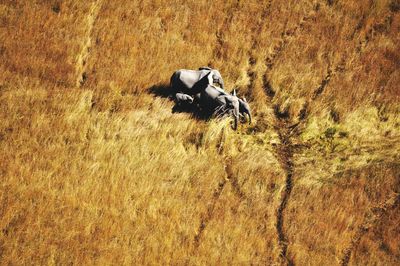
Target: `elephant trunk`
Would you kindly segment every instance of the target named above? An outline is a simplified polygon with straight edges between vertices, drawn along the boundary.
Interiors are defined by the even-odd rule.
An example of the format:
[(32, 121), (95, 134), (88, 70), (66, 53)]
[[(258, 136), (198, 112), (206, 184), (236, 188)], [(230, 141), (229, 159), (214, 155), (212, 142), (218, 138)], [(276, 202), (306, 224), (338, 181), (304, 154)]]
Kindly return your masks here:
[(238, 126), (239, 116), (239, 105), (237, 105), (233, 110), (234, 122), (233, 129), (236, 130)]
[(251, 113), (248, 109), (246, 112), (247, 116), (248, 114), (249, 120), (249, 124), (251, 124), (252, 120)]
[(233, 129), (236, 130), (238, 126), (238, 123), (239, 117), (234, 115), (234, 122)]

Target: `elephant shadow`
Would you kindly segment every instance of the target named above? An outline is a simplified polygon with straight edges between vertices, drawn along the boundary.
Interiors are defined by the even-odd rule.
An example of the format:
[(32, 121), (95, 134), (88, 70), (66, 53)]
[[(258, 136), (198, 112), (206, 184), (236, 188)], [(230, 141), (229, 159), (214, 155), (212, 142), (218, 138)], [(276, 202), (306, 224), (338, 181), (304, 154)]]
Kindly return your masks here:
[[(200, 106), (193, 104), (186, 103), (178, 104), (176, 102), (171, 111), (173, 113), (189, 113), (195, 119), (208, 121), (212, 116), (214, 114), (208, 110), (204, 110), (198, 107)], [(149, 88), (149, 92), (155, 96), (156, 97), (166, 98), (170, 100), (175, 102), (175, 96), (174, 96), (176, 92), (173, 91), (169, 85), (163, 84), (156, 84), (158, 85), (154, 85)]]

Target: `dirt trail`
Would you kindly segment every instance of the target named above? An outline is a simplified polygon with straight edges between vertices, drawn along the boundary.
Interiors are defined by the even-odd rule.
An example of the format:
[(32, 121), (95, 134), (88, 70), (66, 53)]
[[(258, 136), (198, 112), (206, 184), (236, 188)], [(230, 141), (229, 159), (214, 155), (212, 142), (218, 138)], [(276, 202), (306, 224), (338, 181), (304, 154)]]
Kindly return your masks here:
[(266, 18), (269, 14), (271, 10), (272, 0), (271, 0), (266, 3), (266, 4), (259, 18), (252, 29), (251, 48), (248, 52), (248, 58), (249, 65), (247, 71), (247, 75), (249, 78), (248, 92), (252, 92), (255, 86), (258, 74), (256, 69), (257, 59), (255, 52), (259, 52), (258, 51), (259, 42), (257, 37), (262, 34), (262, 32), (265, 26), (264, 22)]
[(281, 34), (281, 38), (279, 42), (275, 45), (272, 53), (265, 58), (264, 62), (267, 68), (262, 77), (262, 86), (266, 95), (270, 101), (275, 97), (276, 91), (272, 88), (268, 78), (268, 73), (273, 67), (276, 61), (279, 57), (284, 51), (289, 41), (297, 36), (304, 28), (305, 23), (310, 20), (311, 20), (315, 17), (317, 10), (315, 7), (311, 12), (301, 18), (297, 25), (289, 29), (285, 29)]
[[(275, 149), (275, 154), (286, 174), (285, 186), (281, 196), (281, 201), (276, 214), (276, 227), (280, 249), (280, 256), (283, 260), (285, 264), (292, 265), (293, 261), (288, 256), (287, 252), (289, 241), (284, 229), (284, 215), (293, 187), (293, 181), (294, 169), (293, 158), (294, 148), (292, 142), (292, 138), (301, 134), (301, 128), (307, 123), (308, 115), (308, 106), (314, 101), (318, 100), (319, 96), (323, 93), (331, 81), (332, 77), (345, 70), (345, 52), (339, 61), (332, 65), (328, 64), (326, 73), (308, 101), (307, 100), (298, 115), (300, 120), (297, 124), (293, 124), (292, 119), (286, 111), (281, 111), (278, 104), (273, 104), (276, 92), (269, 81), (268, 74), (273, 67), (279, 57), (284, 51), (291, 39), (295, 38), (304, 28), (306, 22), (314, 18), (320, 8), (315, 8), (301, 19), (298, 24), (290, 29), (286, 29), (282, 32), (280, 41), (275, 46), (272, 53), (266, 57), (265, 61), (266, 69), (262, 77), (262, 85), (269, 105), (274, 108), (274, 118), (273, 127), (278, 134), (281, 142)], [(248, 75), (250, 79), (250, 89), (253, 87), (257, 76), (255, 69), (256, 61), (250, 51), (249, 58), (249, 64)], [(361, 45), (367, 43), (369, 39), (373, 37), (375, 29), (379, 27), (375, 26), (364, 39), (360, 41), (357, 51), (362, 53)], [(390, 15), (379, 25), (386, 28), (390, 25), (392, 19)], [(351, 248), (345, 251), (343, 261), (348, 260), (351, 253)], [(357, 235), (352, 246), (359, 242)], [(253, 48), (256, 48), (256, 39), (253, 42)]]
[[(329, 83), (332, 77), (340, 72), (344, 72), (345, 70), (346, 58), (350, 56), (346, 55), (357, 52), (359, 56), (364, 53), (369, 43), (375, 38), (384, 32), (387, 32), (390, 28), (393, 22), (394, 12), (390, 10), (389, 14), (379, 21), (374, 23), (367, 32), (364, 37), (358, 38), (353, 41), (357, 42), (355, 49), (352, 51), (350, 50), (344, 51), (340, 61), (336, 63), (334, 67), (328, 66), (328, 70), (326, 76), (322, 81), (320, 86), (315, 90), (311, 100), (316, 100), (324, 91), (326, 87)], [(355, 34), (361, 31), (363, 22), (364, 19), (362, 19), (355, 29), (351, 37), (354, 38)]]
[[(223, 49), (225, 42), (224, 33), (229, 31), (229, 28), (232, 23), (233, 18), (235, 13), (238, 12), (239, 6), (239, 1), (236, 2), (229, 7), (229, 12), (231, 15), (225, 18), (221, 28), (216, 30), (215, 34), (217, 39), (216, 44), (213, 51), (213, 58), (223, 59)], [(209, 66), (213, 65), (212, 58), (208, 63)]]
[(194, 247), (196, 248), (199, 246), (202, 235), (207, 226), (209, 222), (214, 216), (214, 210), (217, 203), (225, 187), (228, 182), (231, 184), (233, 192), (238, 198), (241, 201), (246, 199), (246, 195), (242, 190), (239, 184), (237, 177), (234, 173), (232, 167), (232, 158), (229, 157), (224, 159), (224, 165), (223, 165), (226, 175), (223, 180), (219, 182), (217, 187), (214, 191), (211, 202), (206, 212), (200, 220), (200, 224), (197, 230), (197, 232), (194, 238)]
[(199, 246), (202, 234), (206, 228), (208, 223), (212, 218), (214, 214), (214, 212), (215, 206), (219, 199), (222, 193), (227, 182), (227, 179), (224, 178), (223, 180), (218, 183), (218, 186), (215, 190), (213, 194), (211, 203), (207, 210), (205, 214), (201, 219), (199, 227), (196, 234), (194, 238), (194, 247), (196, 248)]
[[(289, 257), (287, 253), (289, 242), (288, 236), (286, 234), (284, 228), (284, 218), (285, 210), (288, 204), (293, 187), (294, 167), (293, 157), (295, 148), (292, 139), (298, 137), (301, 133), (301, 125), (306, 123), (308, 101), (298, 115), (303, 116), (298, 123), (294, 124), (289, 114), (285, 111), (281, 111), (278, 104), (273, 105), (274, 109), (274, 123), (273, 121), (274, 130), (279, 134), (280, 144), (275, 147), (275, 155), (286, 175), (284, 191), (282, 191), (280, 204), (277, 210), (276, 217), (276, 227), (280, 249), (280, 256), (283, 260), (284, 264), (289, 265), (294, 265), (293, 260)], [(269, 83), (266, 73), (263, 78), (264, 82), (264, 91), (269, 101), (271, 106), (276, 92)], [(328, 67), (328, 73), (321, 82), (315, 91), (323, 91), (330, 81), (332, 71)]]
[[(392, 24), (394, 19), (395, 11), (391, 9), (387, 16), (384, 17), (379, 21), (373, 24), (362, 39), (359, 42), (356, 48), (356, 51), (360, 53), (364, 52), (367, 47), (368, 43), (369, 43), (375, 38), (384, 32), (387, 32), (390, 28)], [(353, 36), (362, 29), (362, 27), (363, 21), (360, 21), (360, 25), (356, 28), (354, 33)]]
[(233, 171), (232, 166), (233, 163), (231, 158), (225, 160), (225, 170), (227, 178), (231, 184), (234, 194), (241, 200), (245, 199), (246, 197), (245, 193), (242, 190), (240, 184), (239, 184), (237, 175), (235, 175)]
[[(287, 205), (292, 189), (293, 167), (292, 158), (293, 160), (292, 144), (290, 138), (290, 121), (283, 119), (279, 112), (275, 112), (274, 123), (274, 129), (279, 135), (281, 143), (276, 149), (275, 154), (286, 174), (285, 187), (281, 196), (281, 202), (277, 211), (276, 218), (277, 220), (276, 227), (278, 238), (278, 242), (280, 246), (280, 252), (279, 257), (288, 265), (293, 265), (293, 261), (287, 257), (288, 240), (283, 228), (284, 220), (284, 211)], [(282, 39), (274, 49), (274, 52), (265, 59), (267, 70), (262, 77), (262, 86), (267, 97), (269, 106), (272, 106), (272, 102), (275, 95), (275, 91), (272, 88), (268, 80), (267, 73), (272, 67), (275, 60), (282, 52), (287, 43), (289, 38), (294, 36), (302, 28), (305, 21), (308, 20), (311, 15), (302, 18), (298, 25), (294, 28), (290, 30), (285, 29), (282, 35)], [(249, 92), (253, 91), (258, 77), (258, 72), (256, 67), (257, 63), (257, 59), (254, 54), (254, 50), (257, 50), (258, 44), (257, 36), (261, 34), (263, 28), (262, 24), (266, 17), (269, 13), (272, 1), (269, 1), (261, 15), (259, 22), (253, 30), (252, 43), (251, 49), (248, 54), (249, 60), (249, 66), (247, 70), (247, 74), (250, 81), (248, 87)]]
[(277, 58), (281, 55), (291, 38), (293, 38), (297, 36), (304, 28), (304, 24), (315, 16), (315, 9), (308, 14), (302, 17), (297, 25), (289, 29), (284, 29), (284, 30), (281, 35), (281, 38), (277, 45), (275, 45), (273, 52), (265, 59), (265, 63), (268, 69), (272, 68)]
[(280, 255), (288, 265), (293, 265), (293, 261), (287, 256), (288, 238), (284, 230), (284, 212), (286, 208), (292, 191), (293, 185), (293, 173), (294, 169), (293, 162), (293, 146), (291, 140), (291, 136), (287, 121), (283, 120), (279, 120), (276, 124), (275, 128), (279, 134), (279, 137), (281, 142), (276, 149), (276, 155), (281, 164), (281, 166), (284, 170), (286, 175), (285, 187), (281, 195), (281, 202), (277, 210), (276, 219), (276, 227), (281, 253)]
[[(284, 188), (281, 194), (281, 201), (276, 213), (276, 226), (278, 241), (280, 248), (280, 257), (286, 265), (294, 265), (293, 261), (287, 256), (288, 242), (288, 238), (284, 230), (284, 213), (291, 195), (293, 184), (294, 165), (293, 162), (293, 149), (292, 139), (294, 131), (289, 117), (279, 112), (279, 106), (275, 106), (274, 119), (273, 125), (274, 129), (279, 135), (280, 143), (275, 149), (275, 156), (281, 164), (281, 166), (285, 173), (285, 183)], [(270, 91), (275, 91), (270, 87), (265, 88), (265, 93), (271, 105), (274, 96), (270, 94)]]
[(86, 70), (87, 62), (92, 44), (92, 36), (94, 25), (97, 19), (98, 15), (103, 3), (102, 0), (97, 0), (92, 3), (89, 12), (86, 18), (86, 27), (85, 37), (80, 51), (77, 56), (76, 63), (76, 86), (81, 87), (85, 82), (87, 78)]
[(359, 244), (363, 236), (376, 226), (381, 219), (385, 219), (385, 215), (391, 210), (395, 209), (400, 203), (400, 194), (396, 194), (394, 197), (390, 197), (387, 201), (382, 204), (381, 205), (371, 209), (371, 212), (367, 212), (364, 218), (364, 221), (358, 228), (348, 247), (343, 251), (342, 256), (340, 260), (340, 265), (344, 266), (348, 265), (351, 258), (353, 252)]
[(281, 201), (276, 213), (276, 226), (278, 241), (280, 248), (280, 257), (285, 265), (294, 265), (292, 259), (288, 257), (287, 251), (289, 242), (288, 238), (284, 230), (284, 213), (291, 195), (293, 184), (294, 165), (293, 164), (293, 146), (291, 138), (293, 137), (295, 131), (290, 118), (288, 114), (279, 111), (279, 105), (273, 105), (273, 102), (276, 92), (272, 87), (268, 79), (268, 71), (271, 70), (276, 60), (284, 50), (290, 39), (296, 36), (303, 29), (305, 22), (312, 18), (315, 14), (315, 11), (311, 11), (308, 15), (303, 16), (296, 26), (290, 29), (286, 29), (281, 33), (282, 38), (275, 47), (273, 53), (266, 57), (265, 64), (267, 68), (262, 77), (262, 84), (264, 92), (268, 100), (268, 105), (274, 108), (273, 128), (279, 134), (280, 143), (275, 149), (275, 155), (285, 173), (285, 184), (281, 196)]
[[(345, 71), (345, 59), (348, 53), (362, 53), (370, 40), (380, 32), (389, 28), (393, 19), (393, 12), (381, 22), (375, 23), (365, 37), (354, 40), (359, 42), (354, 51), (344, 51), (339, 61), (328, 64), (326, 74), (315, 89), (298, 114), (300, 122), (293, 124), (294, 117), (290, 117), (289, 113), (285, 111), (280, 111), (280, 106), (274, 103), (276, 92), (269, 81), (268, 74), (291, 40), (299, 35), (304, 28), (306, 22), (314, 19), (319, 8), (315, 7), (309, 13), (301, 18), (298, 24), (289, 29), (285, 28), (281, 35), (281, 39), (275, 46), (272, 53), (265, 58), (264, 62), (266, 69), (262, 76), (262, 87), (267, 99), (268, 105), (274, 109), (273, 128), (279, 134), (280, 143), (275, 148), (275, 155), (285, 173), (285, 182), (279, 206), (276, 212), (276, 228), (280, 252), (279, 256), (285, 265), (294, 265), (294, 261), (288, 256), (288, 250), (289, 240), (284, 228), (285, 220), (285, 212), (293, 189), (294, 167), (293, 157), (295, 152), (294, 139), (300, 135), (303, 127), (307, 122), (309, 105), (320, 98), (334, 76), (341, 72)], [(226, 178), (219, 183), (213, 194), (212, 201), (205, 214), (200, 221), (200, 225), (194, 238), (194, 246), (199, 247), (201, 237), (209, 222), (213, 218), (215, 206), (219, 199), (227, 182), (231, 183), (233, 191), (240, 201), (246, 199), (246, 195), (242, 190), (237, 177), (233, 172), (231, 159), (224, 158), (224, 165)], [(348, 248), (344, 249), (340, 265), (348, 265), (353, 251), (358, 245), (361, 239), (388, 211), (399, 205), (400, 197), (397, 193), (395, 199), (391, 198), (380, 207), (373, 209), (373, 216), (366, 215), (363, 224), (359, 227)], [(272, 0), (267, 3), (253, 31), (251, 50), (248, 51), (249, 64), (247, 72), (250, 81), (248, 91), (252, 91), (258, 78), (257, 61), (254, 51), (258, 49), (258, 42), (257, 37), (263, 30), (263, 21), (269, 13)], [(214, 54), (217, 58), (222, 58), (222, 49), (224, 45), (224, 39), (221, 33), (217, 31), (217, 43)], [(227, 30), (233, 15), (223, 24), (223, 31)], [(231, 6), (233, 11), (237, 11), (237, 6)]]

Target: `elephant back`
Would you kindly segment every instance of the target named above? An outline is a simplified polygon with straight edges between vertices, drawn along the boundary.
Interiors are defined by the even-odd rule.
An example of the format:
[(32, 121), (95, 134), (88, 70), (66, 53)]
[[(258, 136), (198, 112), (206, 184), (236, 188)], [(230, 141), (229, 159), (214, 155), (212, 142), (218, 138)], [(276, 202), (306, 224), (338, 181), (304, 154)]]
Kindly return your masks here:
[(223, 81), (220, 72), (217, 70), (211, 69), (207, 67), (203, 67), (198, 70), (181, 69), (173, 73), (171, 80), (171, 88), (176, 92), (183, 92), (192, 95), (204, 89), (208, 84), (212, 85), (216, 84), (223, 89)]
[(191, 90), (198, 80), (199, 80), (200, 72), (198, 71), (184, 69), (180, 69), (180, 70), (174, 72), (172, 76), (171, 75), (170, 85), (173, 91), (175, 92), (179, 92), (190, 93)]

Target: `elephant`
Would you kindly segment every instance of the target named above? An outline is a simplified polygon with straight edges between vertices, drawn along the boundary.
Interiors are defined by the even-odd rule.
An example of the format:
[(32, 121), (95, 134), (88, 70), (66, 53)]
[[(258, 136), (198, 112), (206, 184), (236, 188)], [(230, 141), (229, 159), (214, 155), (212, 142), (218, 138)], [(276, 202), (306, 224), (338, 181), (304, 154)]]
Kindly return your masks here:
[[(170, 80), (170, 85), (172, 89), (175, 93), (180, 92), (191, 95), (195, 95), (200, 92), (201, 88), (206, 84), (218, 84), (224, 91), (224, 83), (221, 75), (219, 71), (208, 67), (200, 67), (199, 70), (193, 70), (181, 69), (173, 73)], [(200, 80), (202, 85), (198, 84)]]
[(249, 105), (245, 98), (241, 99), (236, 95), (236, 91), (234, 89), (232, 94), (228, 93), (221, 88), (213, 84), (214, 78), (212, 78), (213, 72), (210, 68), (203, 67), (198, 69), (201, 71), (207, 71), (209, 72), (199, 74), (196, 78), (194, 73), (198, 73), (197, 71), (189, 70), (179, 70), (174, 73), (171, 78), (171, 87), (176, 91), (175, 98), (178, 105), (182, 103), (192, 103), (197, 105), (202, 109), (206, 111), (211, 111), (215, 116), (220, 117), (227, 115), (232, 115), (234, 118), (234, 122), (233, 129), (237, 129), (239, 118), (246, 118), (246, 114), (249, 118), (249, 123), (251, 123), (251, 114)]
[(194, 98), (189, 95), (181, 93), (176, 93), (175, 97), (176, 101), (177, 104), (179, 105), (187, 103), (191, 104), (192, 102), (193, 104)]
[(240, 108), (239, 99), (236, 95), (235, 89), (233, 94), (229, 94), (224, 91), (219, 90), (216, 86), (212, 85), (208, 85), (205, 89), (200, 92), (200, 96), (199, 103), (202, 108), (213, 111), (215, 116), (220, 117), (227, 115), (232, 115), (234, 119), (233, 129), (236, 130), (238, 125), (239, 117), (239, 110)]

